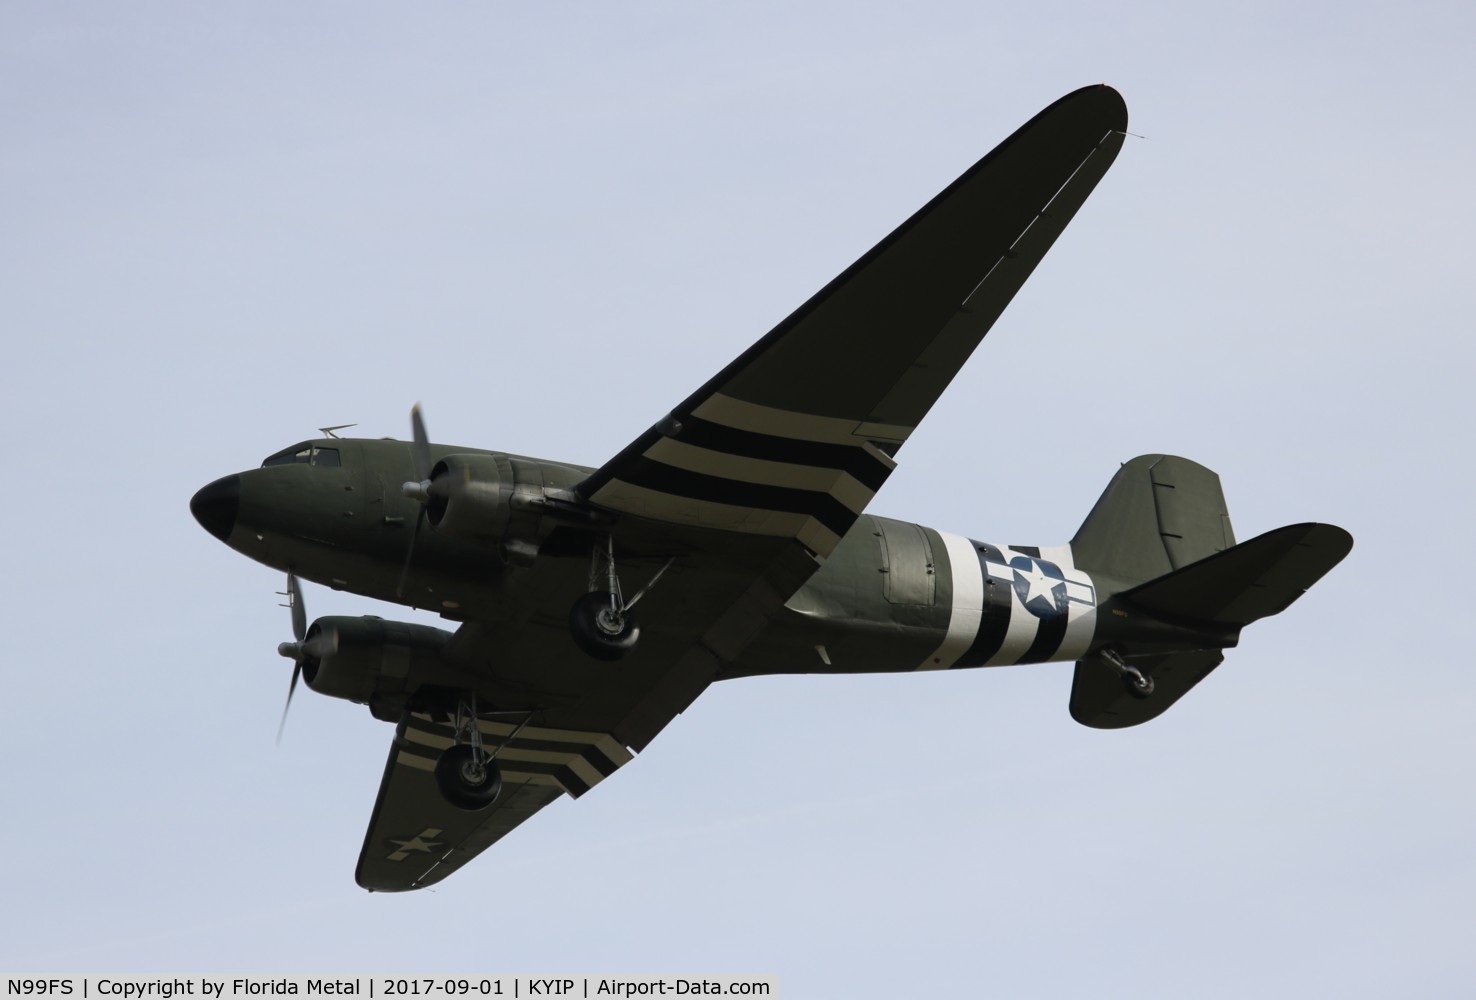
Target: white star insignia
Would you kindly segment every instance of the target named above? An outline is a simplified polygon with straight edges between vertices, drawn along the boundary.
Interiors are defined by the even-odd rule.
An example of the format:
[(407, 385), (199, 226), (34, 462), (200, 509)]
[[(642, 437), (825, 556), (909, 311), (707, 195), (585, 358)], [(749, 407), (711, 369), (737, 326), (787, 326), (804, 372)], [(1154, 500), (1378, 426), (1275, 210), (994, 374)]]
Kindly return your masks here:
[(1028, 590), (1024, 603), (1028, 604), (1038, 598), (1044, 598), (1052, 607), (1056, 606), (1054, 588), (1060, 581), (1047, 575), (1039, 563), (1032, 560), (1029, 574), (1019, 569), (1015, 570), (1028, 584)]
[(433, 838), (441, 833), (440, 829), (427, 828), (411, 838), (404, 840), (398, 840), (391, 838), (389, 842), (398, 846), (397, 850), (388, 855), (387, 860), (396, 861), (402, 861), (412, 853), (419, 853), (430, 854), (433, 848), (444, 846), (442, 842), (426, 838)]

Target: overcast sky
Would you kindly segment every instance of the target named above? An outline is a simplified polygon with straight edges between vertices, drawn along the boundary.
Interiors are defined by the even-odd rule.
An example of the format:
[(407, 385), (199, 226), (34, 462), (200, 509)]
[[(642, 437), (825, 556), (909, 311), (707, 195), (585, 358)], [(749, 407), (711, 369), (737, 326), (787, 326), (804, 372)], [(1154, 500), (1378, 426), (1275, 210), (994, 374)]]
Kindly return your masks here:
[[(1476, 966), (1476, 747), (1471, 640), (1471, 421), (1473, 9), (1469, 3), (631, 3), (7, 3), (0, 5), (0, 387), (10, 445), (0, 752), (0, 968), (8, 971), (773, 972), (785, 996), (1467, 996)], [(910, 443), (870, 510), (1009, 545), (1067, 540), (1121, 461), (1144, 452), (1182, 453), (1219, 471), (1240, 538), (1304, 519), (1343, 524), (1357, 539), (1352, 556), (1289, 612), (1251, 628), (1222, 668), (1164, 717), (1131, 732), (1091, 732), (1068, 718), (1069, 664), (901, 676), (756, 679), (714, 687), (617, 776), (578, 802), (562, 800), (432, 892), (369, 896), (351, 878), (392, 731), (360, 707), (303, 693), (279, 750), (272, 742), (291, 667), (274, 649), (290, 632), (278, 574), (227, 550), (188, 516), (192, 492), (332, 423), (400, 437), (420, 399), (434, 439), (599, 465), (1038, 110), (1075, 87), (1106, 81), (1124, 93), (1138, 135)], [(310, 585), (308, 613), (401, 613)]]

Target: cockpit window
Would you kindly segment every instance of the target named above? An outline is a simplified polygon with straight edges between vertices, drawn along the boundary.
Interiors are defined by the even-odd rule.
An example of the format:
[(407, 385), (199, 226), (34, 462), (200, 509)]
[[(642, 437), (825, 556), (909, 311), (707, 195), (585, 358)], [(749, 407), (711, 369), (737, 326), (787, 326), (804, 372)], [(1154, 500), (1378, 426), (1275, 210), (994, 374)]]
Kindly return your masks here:
[(308, 443), (303, 443), (284, 450), (269, 457), (262, 463), (262, 468), (275, 466), (295, 464), (306, 464), (319, 467), (341, 467), (340, 455), (337, 449), (314, 446)]

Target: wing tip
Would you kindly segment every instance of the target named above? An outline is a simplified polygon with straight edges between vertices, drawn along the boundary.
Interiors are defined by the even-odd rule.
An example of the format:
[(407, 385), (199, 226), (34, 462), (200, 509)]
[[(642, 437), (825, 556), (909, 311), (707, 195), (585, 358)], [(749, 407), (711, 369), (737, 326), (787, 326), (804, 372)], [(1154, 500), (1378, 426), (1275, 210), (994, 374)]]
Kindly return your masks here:
[(1042, 116), (1063, 105), (1079, 105), (1084, 108), (1089, 105), (1101, 116), (1103, 125), (1110, 131), (1124, 132), (1127, 128), (1129, 119), (1127, 105), (1121, 93), (1109, 84), (1099, 83), (1080, 88), (1067, 94), (1044, 110)]

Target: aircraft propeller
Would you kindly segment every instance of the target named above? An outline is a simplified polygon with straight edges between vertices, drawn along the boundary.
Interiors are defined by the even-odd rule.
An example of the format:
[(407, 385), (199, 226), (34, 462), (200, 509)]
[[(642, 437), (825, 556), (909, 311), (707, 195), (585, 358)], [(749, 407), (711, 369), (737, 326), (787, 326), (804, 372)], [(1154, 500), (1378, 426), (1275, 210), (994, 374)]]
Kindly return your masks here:
[(281, 643), (278, 647), (279, 655), (294, 660), (294, 667), (276, 741), (279, 747), (293, 695), (302, 671), (304, 661), (309, 658), (317, 660), (336, 651), (338, 646), (337, 631), (319, 632), (309, 637), (304, 603), (295, 573), (288, 571), (287, 590), (281, 593), (289, 598), (287, 606), (290, 610), (294, 641)]
[(396, 595), (402, 598), (422, 522), (426, 519), (435, 484), (432, 478), (433, 465), (428, 438), (419, 403), (415, 403), (411, 411), (412, 437), (412, 457), (416, 481), (402, 483), (402, 494), (408, 498), (417, 501), (420, 505), (410, 537), (406, 558), (396, 588)]

